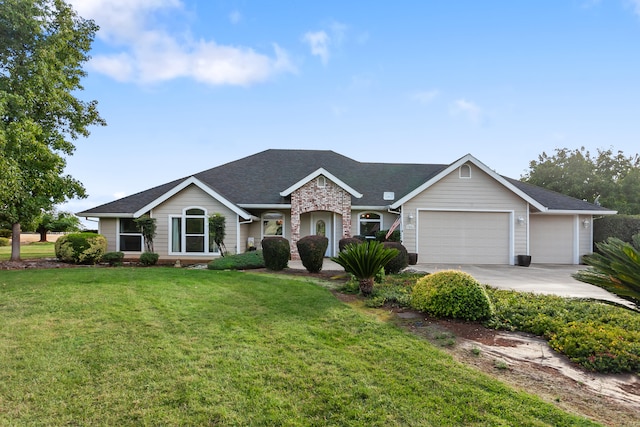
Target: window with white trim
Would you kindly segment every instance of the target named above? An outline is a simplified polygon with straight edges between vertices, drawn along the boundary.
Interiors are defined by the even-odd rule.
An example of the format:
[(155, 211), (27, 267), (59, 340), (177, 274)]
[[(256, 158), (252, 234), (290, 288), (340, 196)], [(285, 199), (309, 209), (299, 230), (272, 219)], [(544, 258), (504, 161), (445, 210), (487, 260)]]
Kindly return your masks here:
[(358, 217), (359, 230), (358, 234), (367, 238), (368, 239), (374, 239), (377, 232), (381, 230), (382, 224), (382, 215), (372, 212), (364, 212), (366, 213), (361, 213)]
[(118, 250), (122, 252), (141, 252), (143, 245), (143, 237), (133, 218), (120, 218), (118, 228)]
[(468, 179), (471, 178), (471, 167), (469, 164), (465, 164), (459, 167), (459, 177), (464, 179)]
[(205, 209), (198, 207), (191, 207), (184, 210), (182, 215), (170, 217), (170, 243), (171, 253), (177, 254), (181, 253), (194, 254), (216, 253), (215, 248), (210, 248), (208, 230), (208, 221)]
[(268, 212), (262, 215), (262, 231), (263, 237), (276, 236), (284, 237), (284, 214), (277, 212)]

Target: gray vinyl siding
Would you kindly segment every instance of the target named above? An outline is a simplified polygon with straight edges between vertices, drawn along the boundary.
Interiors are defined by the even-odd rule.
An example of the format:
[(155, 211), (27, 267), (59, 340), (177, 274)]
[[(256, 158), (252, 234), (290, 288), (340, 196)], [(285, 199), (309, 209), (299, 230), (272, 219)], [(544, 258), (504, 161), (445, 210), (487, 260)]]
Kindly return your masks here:
[[(403, 205), (403, 219), (404, 223), (403, 238), (403, 243), (409, 252), (417, 252), (419, 226), (416, 222), (419, 217), (419, 212), (427, 210), (450, 211), (490, 212), (513, 212), (513, 217), (516, 222), (513, 226), (513, 234), (514, 238), (513, 247), (514, 255), (527, 254), (527, 229), (526, 224), (517, 224), (517, 218), (522, 217), (528, 219), (528, 203), (519, 197), (473, 164), (471, 164), (471, 178), (461, 178), (458, 168)], [(409, 214), (413, 216), (413, 223), (409, 225), (408, 218)]]
[[(578, 261), (580, 264), (582, 256), (594, 253), (593, 252), (593, 217), (590, 215), (579, 215), (579, 259)], [(586, 220), (588, 222), (586, 226), (582, 222)]]
[(200, 254), (169, 255), (169, 240), (170, 216), (182, 216), (184, 208), (189, 208), (196, 207), (205, 209), (207, 215), (211, 215), (215, 213), (220, 213), (226, 217), (225, 230), (226, 230), (224, 243), (229, 251), (234, 252), (238, 246), (237, 237), (238, 215), (232, 211), (221, 203), (210, 196), (195, 185), (191, 185), (153, 209), (151, 216), (157, 220), (157, 235), (154, 241), (154, 248), (161, 258), (179, 259), (210, 258), (214, 258), (215, 254), (198, 255)]
[(107, 240), (107, 252), (111, 252), (118, 251), (117, 244), (117, 224), (118, 222), (116, 218), (100, 218), (99, 223), (99, 231)]

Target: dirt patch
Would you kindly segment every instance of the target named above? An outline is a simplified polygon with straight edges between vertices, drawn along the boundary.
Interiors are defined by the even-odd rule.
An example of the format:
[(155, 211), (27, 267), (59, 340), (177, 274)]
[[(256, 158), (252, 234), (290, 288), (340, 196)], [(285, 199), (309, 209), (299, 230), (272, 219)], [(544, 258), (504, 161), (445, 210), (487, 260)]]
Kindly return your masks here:
[(0, 262), (0, 270), (13, 270), (36, 269), (46, 269), (69, 268), (73, 268), (78, 267), (78, 265), (67, 263), (63, 263), (56, 260), (58, 259), (32, 259), (34, 260), (12, 261), (6, 261)]

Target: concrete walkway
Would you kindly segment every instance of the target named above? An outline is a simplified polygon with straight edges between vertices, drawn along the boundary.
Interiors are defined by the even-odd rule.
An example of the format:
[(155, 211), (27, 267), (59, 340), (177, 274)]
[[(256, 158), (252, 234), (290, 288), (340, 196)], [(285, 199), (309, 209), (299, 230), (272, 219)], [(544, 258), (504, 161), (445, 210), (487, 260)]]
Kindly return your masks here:
[[(633, 307), (631, 303), (601, 288), (575, 280), (570, 275), (587, 267), (579, 265), (563, 265), (533, 264), (529, 267), (525, 267), (502, 265), (463, 265), (441, 264), (429, 264), (419, 263), (408, 268), (414, 270), (432, 273), (443, 270), (461, 270), (471, 275), (480, 282), (496, 288), (545, 294), (553, 294), (565, 297), (587, 298), (611, 301), (628, 306)], [(343, 271), (342, 267), (328, 259), (324, 259), (323, 270), (330, 271)], [(289, 261), (289, 267), (295, 269), (305, 269), (300, 261)]]

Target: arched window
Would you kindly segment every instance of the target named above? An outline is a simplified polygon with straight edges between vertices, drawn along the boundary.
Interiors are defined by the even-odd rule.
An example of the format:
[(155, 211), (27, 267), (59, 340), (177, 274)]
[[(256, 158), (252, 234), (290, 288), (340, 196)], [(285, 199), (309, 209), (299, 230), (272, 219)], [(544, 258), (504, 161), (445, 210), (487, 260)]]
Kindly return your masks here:
[(369, 239), (375, 238), (376, 233), (381, 230), (382, 224), (382, 219), (381, 215), (376, 213), (370, 212), (366, 212), (360, 214), (358, 218), (359, 228), (359, 235), (364, 236)]
[(284, 214), (277, 212), (268, 212), (262, 215), (262, 233), (264, 237), (275, 236), (284, 236)]
[(471, 178), (471, 167), (469, 164), (465, 164), (461, 166), (460, 165), (459, 173), (459, 177), (462, 178), (467, 178), (465, 179)]
[(191, 207), (183, 210), (183, 215), (171, 217), (171, 253), (188, 253), (192, 254), (199, 253), (208, 253), (208, 223), (205, 209), (198, 207)]

